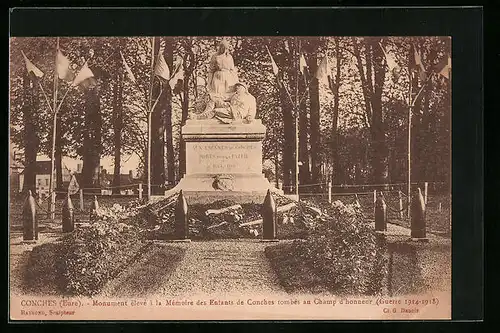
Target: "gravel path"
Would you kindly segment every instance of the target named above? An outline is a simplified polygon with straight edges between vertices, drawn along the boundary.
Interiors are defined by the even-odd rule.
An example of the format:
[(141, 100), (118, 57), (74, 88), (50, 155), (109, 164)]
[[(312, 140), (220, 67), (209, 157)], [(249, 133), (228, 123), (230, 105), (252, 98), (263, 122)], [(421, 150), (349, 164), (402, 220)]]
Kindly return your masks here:
[(264, 248), (270, 244), (251, 240), (194, 242), (187, 244), (178, 244), (178, 246), (187, 246), (187, 251), (183, 260), (161, 289), (161, 295), (179, 297), (186, 296), (215, 294), (219, 296), (239, 295), (247, 293), (255, 294), (278, 295), (287, 295), (281, 287), (264, 253)]

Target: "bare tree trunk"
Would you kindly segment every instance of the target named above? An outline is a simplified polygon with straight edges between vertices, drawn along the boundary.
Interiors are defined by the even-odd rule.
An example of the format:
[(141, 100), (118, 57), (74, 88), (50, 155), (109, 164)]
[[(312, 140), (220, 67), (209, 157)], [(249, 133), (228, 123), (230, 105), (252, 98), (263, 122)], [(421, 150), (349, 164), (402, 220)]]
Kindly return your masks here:
[(363, 93), (365, 101), (365, 109), (371, 136), (371, 151), (372, 181), (379, 183), (385, 183), (388, 175), (388, 170), (387, 151), (385, 143), (385, 132), (383, 120), (382, 105), (381, 99), (385, 77), (385, 70), (382, 51), (379, 45), (380, 38), (371, 38), (364, 38), (366, 77), (359, 47), (356, 40), (353, 40), (354, 46), (354, 53), (357, 60), (357, 66), (360, 73)]
[(63, 187), (62, 160), (63, 155), (62, 150), (62, 122), (60, 114), (56, 121), (56, 131), (55, 154), (55, 159), (56, 181), (56, 187), (55, 187), (57, 191), (63, 191)]
[[(121, 176), (120, 178), (121, 170), (121, 155), (122, 141), (123, 119), (123, 80), (124, 78), (123, 71), (118, 70), (114, 84), (113, 103), (113, 117), (114, 139), (114, 156), (113, 187), (112, 194), (120, 194)], [(117, 65), (120, 64), (121, 60), (117, 52), (115, 60)], [(120, 49), (124, 48), (124, 40), (120, 38)]]
[[(85, 92), (85, 126), (84, 149), (82, 173), (83, 177), (83, 186), (86, 188), (100, 188), (99, 179), (100, 155), (102, 150), (101, 143), (101, 133), (102, 121), (100, 111), (100, 100), (97, 87), (91, 88)], [(98, 189), (87, 191), (93, 193), (98, 193)]]
[[(192, 49), (192, 41), (186, 40), (184, 45), (185, 47), (186, 53), (184, 57), (184, 73), (183, 88), (182, 109), (181, 126), (184, 126), (188, 117), (189, 111), (189, 86), (190, 78), (194, 69), (194, 53)], [(179, 167), (179, 178), (183, 177), (186, 171), (186, 146), (184, 141), (181, 135), (180, 142)]]
[[(427, 144), (434, 134), (430, 130), (430, 106), (431, 92), (433, 88), (433, 83), (430, 79), (426, 84), (423, 91), (421, 104), (420, 106), (422, 111), (421, 113), (419, 126), (417, 134), (416, 150), (417, 156), (419, 162), (416, 179), (420, 181), (425, 181), (430, 179), (428, 171), (433, 163), (432, 159), (428, 157), (432, 154), (427, 154), (427, 150), (432, 149), (432, 144)], [(437, 56), (436, 50), (432, 48), (425, 58), (424, 46), (421, 42), (420, 52), (423, 62), (429, 66), (432, 66)]]
[[(164, 134), (165, 130), (164, 123), (164, 99), (162, 94), (159, 99), (157, 104), (151, 116), (151, 193), (154, 195), (160, 195), (164, 193), (165, 176), (164, 153), (165, 144), (164, 139)], [(159, 82), (155, 80), (153, 86), (152, 99), (152, 103), (154, 103), (162, 90)], [(154, 55), (158, 54), (160, 47), (160, 37), (155, 37), (155, 48)]]
[(295, 139), (294, 128), (294, 120), (292, 112), (292, 106), (286, 93), (282, 87), (280, 91), (281, 110), (282, 108), (284, 126), (283, 128), (284, 132), (283, 149), (283, 186), (287, 193), (293, 191), (294, 181), (293, 170), (294, 172), (294, 151), (295, 149), (294, 145)]
[(30, 88), (30, 76), (26, 73), (23, 78), (23, 112), (24, 136), (25, 148), (24, 146), (25, 164), (23, 186), (23, 192), (27, 193), (30, 189), (33, 195), (35, 195), (36, 185), (36, 160), (38, 148), (38, 141), (36, 127), (33, 117), (33, 113), (37, 107), (36, 98), (33, 97), (33, 89)]
[(376, 183), (386, 183), (388, 175), (388, 166), (387, 149), (385, 139), (385, 131), (383, 119), (382, 100), (382, 95), (385, 76), (385, 70), (382, 51), (379, 45), (379, 39), (371, 39), (371, 46), (373, 57), (372, 61), (374, 72), (374, 79), (372, 99), (373, 116), (372, 123), (372, 138), (374, 151), (373, 152), (373, 178)]
[[(182, 109), (181, 122), (181, 126), (184, 126), (188, 117), (189, 103), (189, 95), (188, 91), (189, 87), (189, 80), (185, 79), (183, 83), (183, 90)], [(179, 181), (185, 175), (186, 169), (186, 145), (183, 139), (181, 134), (179, 144), (180, 148), (179, 157)]]
[[(308, 113), (308, 109), (305, 102), (300, 106), (299, 123), (299, 160), (302, 164), (299, 168), (299, 180), (300, 184), (310, 184), (311, 180), (311, 173), (309, 161), (310, 154), (309, 149), (308, 135), (309, 131), (309, 123), (307, 115)], [(300, 95), (302, 95), (305, 89), (304, 77), (301, 76), (300, 90)], [(311, 153), (313, 149), (311, 141)], [(312, 110), (311, 113), (312, 116)]]
[[(311, 153), (310, 151), (311, 159), (311, 181), (316, 184), (320, 182), (320, 176), (321, 162), (319, 156), (319, 151), (321, 146), (320, 133), (320, 113), (319, 90), (319, 82), (317, 78), (313, 77), (311, 82), (309, 94), (310, 100), (310, 137)], [(315, 52), (309, 60), (309, 64), (310, 72), (314, 74), (317, 70), (317, 55)]]
[(332, 147), (332, 157), (333, 161), (332, 165), (333, 169), (332, 176), (332, 184), (341, 184), (340, 169), (339, 152), (338, 141), (338, 127), (339, 105), (339, 91), (341, 70), (342, 59), (342, 55), (340, 50), (339, 39), (337, 38), (335, 42), (336, 66), (336, 73), (334, 82), (332, 82), (331, 86), (334, 96), (334, 104), (332, 118), (332, 137), (331, 141)]
[[(167, 173), (167, 181), (172, 185), (175, 181), (175, 159), (173, 142), (172, 125), (172, 92), (168, 83), (165, 87), (165, 106), (164, 123), (166, 135), (166, 141)], [(164, 55), (169, 68), (173, 69), (173, 50), (174, 46), (172, 37), (165, 37), (165, 51)]]

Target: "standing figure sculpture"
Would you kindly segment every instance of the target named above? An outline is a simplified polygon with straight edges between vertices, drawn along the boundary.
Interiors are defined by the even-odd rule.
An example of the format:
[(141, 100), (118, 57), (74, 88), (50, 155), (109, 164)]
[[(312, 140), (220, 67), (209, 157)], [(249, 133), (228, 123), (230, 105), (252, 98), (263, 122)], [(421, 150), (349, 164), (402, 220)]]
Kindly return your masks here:
[(208, 77), (208, 92), (212, 95), (217, 95), (227, 100), (234, 91), (234, 85), (238, 80), (236, 70), (233, 59), (229, 51), (228, 41), (224, 40), (219, 44), (217, 53), (213, 55), (210, 61)]

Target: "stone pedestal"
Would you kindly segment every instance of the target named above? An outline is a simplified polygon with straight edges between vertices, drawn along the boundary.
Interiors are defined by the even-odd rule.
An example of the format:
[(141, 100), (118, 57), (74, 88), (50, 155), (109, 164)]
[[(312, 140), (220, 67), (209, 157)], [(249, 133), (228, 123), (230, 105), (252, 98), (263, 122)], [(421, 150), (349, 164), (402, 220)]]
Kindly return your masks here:
[(259, 118), (247, 125), (241, 121), (230, 124), (220, 124), (215, 118), (207, 120), (187, 120), (186, 125), (182, 127), (182, 138), (186, 144), (186, 173), (177, 186), (170, 191), (174, 192), (182, 189), (189, 203), (204, 203), (224, 199), (231, 199), (243, 203), (249, 202), (262, 203), (268, 190), (281, 193), (282, 191), (274, 188), (264, 176), (262, 170), (262, 141), (265, 137), (266, 129)]

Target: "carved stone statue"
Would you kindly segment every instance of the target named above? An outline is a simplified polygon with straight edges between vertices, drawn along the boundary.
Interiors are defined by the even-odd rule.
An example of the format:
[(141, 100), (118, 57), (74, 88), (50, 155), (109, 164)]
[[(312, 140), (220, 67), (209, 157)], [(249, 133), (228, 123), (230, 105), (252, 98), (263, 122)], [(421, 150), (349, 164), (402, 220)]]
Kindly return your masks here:
[(210, 98), (208, 101), (204, 112), (196, 117), (196, 119), (207, 119), (214, 118), (224, 123), (228, 124), (234, 121), (240, 121), (244, 123), (250, 123), (255, 119), (256, 113), (256, 98), (248, 92), (245, 84), (239, 81), (235, 86), (236, 91), (229, 101), (225, 101), (221, 98)]
[(234, 85), (238, 80), (236, 70), (233, 59), (229, 51), (229, 45), (224, 39), (219, 45), (217, 53), (213, 55), (210, 61), (208, 77), (208, 92), (212, 95), (218, 95), (224, 99), (228, 98), (234, 91)]
[(207, 90), (195, 103), (196, 114), (191, 113), (188, 118), (195, 119), (218, 119), (220, 122), (228, 124), (234, 121), (240, 121), (244, 123), (250, 123), (255, 119), (256, 111), (256, 102), (255, 97), (248, 92), (247, 87), (244, 83), (238, 81), (238, 79), (232, 56), (229, 54), (227, 41), (223, 40), (219, 45), (218, 52), (211, 58), (210, 62), (207, 85)]

